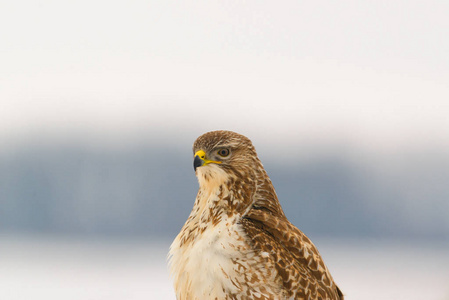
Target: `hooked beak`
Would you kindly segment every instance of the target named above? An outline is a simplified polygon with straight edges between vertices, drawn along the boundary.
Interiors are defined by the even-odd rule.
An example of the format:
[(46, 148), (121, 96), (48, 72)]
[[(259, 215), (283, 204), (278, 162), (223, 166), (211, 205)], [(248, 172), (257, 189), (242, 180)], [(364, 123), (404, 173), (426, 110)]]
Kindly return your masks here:
[(193, 164), (195, 172), (197, 168), (208, 164), (211, 163), (221, 164), (221, 161), (217, 161), (207, 160), (206, 157), (206, 153), (202, 150), (200, 150), (196, 152), (194, 156), (194, 162)]
[(195, 172), (197, 168), (203, 165), (204, 165), (204, 160), (201, 159), (200, 156), (196, 155), (194, 159), (194, 163), (193, 164)]

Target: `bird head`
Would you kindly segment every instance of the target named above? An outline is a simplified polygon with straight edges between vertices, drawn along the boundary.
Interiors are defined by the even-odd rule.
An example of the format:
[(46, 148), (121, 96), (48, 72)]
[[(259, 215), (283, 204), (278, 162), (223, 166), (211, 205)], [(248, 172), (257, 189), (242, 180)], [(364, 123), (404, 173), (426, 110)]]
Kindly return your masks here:
[(244, 136), (231, 131), (213, 131), (204, 134), (197, 138), (193, 146), (194, 160), (193, 165), (201, 187), (204, 184), (220, 184), (232, 179), (241, 178), (254, 178), (254, 171), (258, 165), (261, 165), (256, 153), (255, 149), (250, 140)]

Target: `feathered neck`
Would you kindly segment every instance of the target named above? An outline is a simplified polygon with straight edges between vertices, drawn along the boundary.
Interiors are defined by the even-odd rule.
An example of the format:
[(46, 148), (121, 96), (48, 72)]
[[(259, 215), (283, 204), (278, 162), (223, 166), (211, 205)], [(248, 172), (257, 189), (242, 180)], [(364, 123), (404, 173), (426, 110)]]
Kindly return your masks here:
[(278, 217), (285, 217), (284, 213), (281, 207), (273, 185), (262, 164), (258, 159), (251, 167), (240, 166), (240, 168), (226, 168), (216, 165), (211, 165), (206, 168), (200, 168), (196, 171), (199, 183), (199, 190), (192, 213), (205, 215), (209, 212), (210, 218), (200, 218), (199, 221), (214, 221), (216, 216), (226, 216), (229, 218), (232, 216), (239, 218), (243, 217), (252, 209), (263, 209)]

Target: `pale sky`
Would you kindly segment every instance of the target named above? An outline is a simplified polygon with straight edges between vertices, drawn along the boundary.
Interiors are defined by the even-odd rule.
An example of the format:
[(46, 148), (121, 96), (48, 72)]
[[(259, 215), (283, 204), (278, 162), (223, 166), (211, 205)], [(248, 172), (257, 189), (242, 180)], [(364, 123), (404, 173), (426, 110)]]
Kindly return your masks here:
[(393, 149), (397, 147), (449, 145), (449, 1), (183, 1), (26, 1), (4, 1), (0, 3), (0, 141), (6, 145), (44, 137), (69, 139), (107, 140), (119, 143), (156, 135), (183, 138), (191, 141), (201, 133), (216, 129), (229, 129), (243, 133), (258, 141), (285, 147), (345, 143), (367, 149)]

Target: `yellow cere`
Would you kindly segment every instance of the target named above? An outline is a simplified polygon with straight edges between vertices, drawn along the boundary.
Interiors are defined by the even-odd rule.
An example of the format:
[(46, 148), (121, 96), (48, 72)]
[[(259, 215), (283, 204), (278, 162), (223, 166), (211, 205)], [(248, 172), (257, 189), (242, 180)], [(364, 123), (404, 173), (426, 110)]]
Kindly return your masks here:
[(195, 153), (194, 157), (199, 156), (200, 159), (204, 161), (204, 165), (208, 165), (206, 164), (213, 163), (220, 164), (223, 162), (219, 161), (207, 160), (206, 157), (206, 153), (202, 150), (200, 150)]

